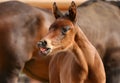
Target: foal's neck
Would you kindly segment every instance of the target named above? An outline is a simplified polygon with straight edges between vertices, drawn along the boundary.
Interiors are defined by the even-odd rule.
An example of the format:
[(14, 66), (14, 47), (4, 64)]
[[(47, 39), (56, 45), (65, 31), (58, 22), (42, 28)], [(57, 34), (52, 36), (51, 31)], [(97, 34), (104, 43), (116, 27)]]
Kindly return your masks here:
[[(77, 31), (77, 33), (75, 37), (75, 42), (76, 44), (79, 48), (83, 54), (84, 58), (85, 58), (88, 65), (94, 64), (93, 63), (93, 61), (95, 60), (93, 60), (96, 53), (97, 52), (93, 45), (91, 44), (83, 32), (79, 27), (76, 27)], [(79, 56), (80, 56), (80, 54), (76, 54)], [(75, 47), (74, 49), (76, 49)]]
[[(74, 52), (75, 58), (75, 59), (81, 67), (86, 71), (88, 71), (87, 63), (85, 58), (84, 55), (83, 51), (80, 49), (76, 42), (74, 42), (72, 50), (73, 54)], [(83, 68), (83, 67), (84, 67), (85, 68)]]

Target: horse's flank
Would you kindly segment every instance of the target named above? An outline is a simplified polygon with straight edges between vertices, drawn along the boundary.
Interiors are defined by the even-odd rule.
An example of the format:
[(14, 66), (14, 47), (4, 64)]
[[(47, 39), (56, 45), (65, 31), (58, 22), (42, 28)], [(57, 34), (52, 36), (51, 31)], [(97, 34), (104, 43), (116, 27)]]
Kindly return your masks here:
[[(85, 34), (89, 40), (97, 49), (100, 55), (103, 60), (105, 66), (107, 78), (107, 82), (114, 83), (119, 83), (120, 79), (119, 81), (120, 74), (119, 71), (116, 75), (116, 73), (119, 69), (120, 65), (119, 60), (120, 62), (120, 56), (119, 58), (120, 53), (120, 49), (119, 51), (120, 45), (120, 14), (119, 16), (120, 11), (118, 7), (113, 5), (112, 4), (100, 1), (96, 1), (98, 2), (95, 2), (86, 6), (78, 7), (77, 10), (78, 11), (77, 16), (77, 23)], [(112, 50), (114, 51), (109, 51)], [(113, 70), (115, 71), (112, 71)], [(116, 79), (118, 80), (115, 80)]]
[(8, 2), (0, 3), (0, 40), (0, 82), (3, 83), (13, 83), (17, 82), (17, 79), (20, 72), (24, 68), (25, 62), (26, 62), (31, 59), (33, 52), (35, 49), (36, 45), (36, 41), (37, 41), (43, 36), (44, 36), (48, 29), (47, 27), (49, 26), (54, 19), (54, 18), (51, 13), (49, 13), (43, 10), (43, 9), (32, 7), (26, 4), (16, 1), (10, 1)]

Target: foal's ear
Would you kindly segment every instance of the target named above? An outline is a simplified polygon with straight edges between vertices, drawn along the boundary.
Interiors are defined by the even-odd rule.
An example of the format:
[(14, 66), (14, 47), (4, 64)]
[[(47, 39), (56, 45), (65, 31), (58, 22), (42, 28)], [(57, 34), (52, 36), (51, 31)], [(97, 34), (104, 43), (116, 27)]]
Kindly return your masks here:
[(71, 2), (71, 7), (70, 5), (68, 12), (69, 10), (69, 14), (68, 15), (70, 20), (74, 22), (76, 19), (76, 15), (77, 9), (76, 5), (74, 1)]
[(53, 12), (56, 19), (63, 16), (63, 15), (59, 9), (58, 8), (56, 4), (56, 2), (54, 2), (53, 5)]

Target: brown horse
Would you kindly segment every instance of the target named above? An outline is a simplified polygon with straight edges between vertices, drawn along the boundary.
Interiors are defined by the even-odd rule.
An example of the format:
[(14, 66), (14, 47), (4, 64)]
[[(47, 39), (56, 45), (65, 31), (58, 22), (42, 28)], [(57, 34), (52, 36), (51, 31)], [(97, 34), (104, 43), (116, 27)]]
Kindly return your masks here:
[[(76, 24), (76, 6), (74, 2), (72, 2), (70, 7), (69, 8), (69, 12), (64, 15), (59, 11), (56, 5), (56, 3), (54, 3), (53, 7), (53, 11), (56, 18), (55, 22), (50, 26), (49, 31), (46, 36), (42, 38), (42, 40), (38, 42), (38, 46), (41, 54), (49, 55), (52, 54), (52, 60), (50, 61), (49, 70), (49, 77), (50, 83), (105, 83), (106, 81), (104, 67), (101, 59), (96, 49), (95, 48), (89, 41), (83, 32)], [(70, 50), (72, 53), (65, 55), (66, 54), (61, 55), (57, 55), (55, 54), (60, 53), (66, 51), (66, 50)]]
[(113, 5), (112, 4), (101, 1), (97, 1), (99, 2), (95, 2), (89, 5), (83, 6), (81, 7), (80, 5), (77, 9), (78, 13), (77, 14), (77, 23), (88, 38), (92, 44), (96, 47), (99, 52), (100, 55), (103, 60), (104, 66), (105, 66), (107, 81), (105, 82), (110, 83), (119, 83), (120, 81), (120, 11), (118, 7)]
[[(18, 76), (24, 67), (25, 63), (26, 62), (31, 59), (32, 55), (36, 49), (36, 42), (41, 39), (42, 36), (46, 33), (48, 29), (47, 27), (50, 26), (50, 25), (54, 19), (54, 18), (51, 13), (45, 10), (38, 8), (32, 7), (26, 4), (16, 1), (8, 1), (10, 2), (6, 2), (0, 3), (0, 83), (13, 83), (17, 82)], [(26, 73), (28, 73), (27, 70)]]
[[(113, 5), (112, 4), (101, 1), (93, 1), (92, 3), (90, 2), (86, 2), (81, 5), (77, 7), (77, 14), (76, 19), (77, 17), (77, 23), (85, 34), (89, 40), (97, 49), (100, 55), (103, 60), (106, 72), (107, 81), (105, 82), (110, 83), (119, 83), (120, 81), (120, 41), (120, 20), (120, 12), (118, 7)], [(27, 67), (27, 68), (31, 74), (33, 76), (39, 80), (43, 75), (45, 80), (48, 80), (48, 73), (47, 68), (50, 58), (46, 58), (41, 56), (40, 57), (37, 51), (33, 54), (34, 58), (26, 63), (25, 67)], [(65, 52), (65, 55), (70, 54), (70, 53)], [(64, 56), (64, 53), (59, 54)], [(38, 58), (39, 57), (41, 58)], [(41, 73), (42, 72), (44, 73)]]

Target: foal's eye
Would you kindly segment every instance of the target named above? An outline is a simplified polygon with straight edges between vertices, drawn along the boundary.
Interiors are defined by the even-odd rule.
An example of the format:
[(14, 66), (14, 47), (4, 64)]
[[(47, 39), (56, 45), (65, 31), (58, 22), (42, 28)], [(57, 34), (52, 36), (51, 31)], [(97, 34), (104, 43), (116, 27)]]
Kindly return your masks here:
[(64, 27), (62, 29), (62, 33), (64, 36), (69, 29), (70, 31), (70, 27), (68, 26)]

